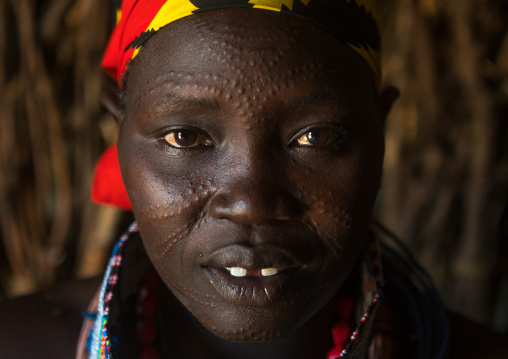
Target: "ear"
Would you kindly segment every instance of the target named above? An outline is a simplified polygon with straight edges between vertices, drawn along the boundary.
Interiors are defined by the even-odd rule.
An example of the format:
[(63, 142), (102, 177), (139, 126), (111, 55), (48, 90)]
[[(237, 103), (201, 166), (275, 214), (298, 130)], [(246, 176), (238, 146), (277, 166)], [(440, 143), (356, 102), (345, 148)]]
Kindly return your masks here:
[(388, 86), (383, 89), (377, 99), (377, 107), (380, 118), (384, 124), (385, 120), (393, 105), (400, 95), (400, 91), (396, 87), (392, 86)]
[(123, 112), (121, 108), (120, 101), (117, 91), (109, 91), (101, 95), (101, 102), (103, 106), (107, 109), (114, 118), (118, 125), (121, 121), (123, 116)]

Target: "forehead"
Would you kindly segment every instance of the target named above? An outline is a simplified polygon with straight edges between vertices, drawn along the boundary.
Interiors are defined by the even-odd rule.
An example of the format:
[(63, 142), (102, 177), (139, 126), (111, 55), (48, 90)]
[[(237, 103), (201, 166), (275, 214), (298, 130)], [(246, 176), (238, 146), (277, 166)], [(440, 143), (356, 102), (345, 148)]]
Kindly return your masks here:
[(364, 92), (369, 87), (374, 94), (372, 75), (364, 60), (350, 48), (330, 34), (314, 25), (293, 16), (257, 9), (229, 9), (201, 13), (177, 21), (162, 29), (149, 39), (133, 64), (128, 77), (129, 93), (141, 88), (143, 93), (152, 89), (173, 78), (174, 81), (195, 81), (207, 76), (226, 77), (242, 82), (252, 82), (261, 78), (271, 82), (279, 82), (285, 80), (303, 78), (316, 75), (332, 75), (339, 87), (361, 87)]

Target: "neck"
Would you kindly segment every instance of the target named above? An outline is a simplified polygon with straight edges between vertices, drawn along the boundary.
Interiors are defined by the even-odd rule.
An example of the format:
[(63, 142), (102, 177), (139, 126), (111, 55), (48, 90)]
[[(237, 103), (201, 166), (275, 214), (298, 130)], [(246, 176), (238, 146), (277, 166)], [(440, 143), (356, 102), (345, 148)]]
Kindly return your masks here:
[[(280, 341), (265, 343), (242, 343), (227, 341), (216, 336), (201, 325), (189, 311), (176, 299), (168, 289), (164, 287), (163, 297), (164, 308), (162, 308), (161, 335), (163, 358), (189, 358), (204, 357), (212, 359), (218, 358), (223, 359), (234, 359), (238, 358), (247, 359), (271, 358), (282, 359), (311, 359), (315, 358), (323, 359), (333, 344), (331, 336), (331, 328), (337, 318), (335, 301), (335, 297), (300, 328), (295, 332)], [(178, 323), (178, 325), (168, 325), (168, 323)]]

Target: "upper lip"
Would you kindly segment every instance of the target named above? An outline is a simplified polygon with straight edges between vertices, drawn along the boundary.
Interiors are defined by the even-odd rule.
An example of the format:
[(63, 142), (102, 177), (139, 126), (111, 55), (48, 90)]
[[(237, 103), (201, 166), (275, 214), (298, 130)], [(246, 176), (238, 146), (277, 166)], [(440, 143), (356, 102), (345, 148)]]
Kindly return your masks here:
[(303, 264), (297, 259), (295, 255), (283, 248), (269, 244), (262, 244), (255, 247), (243, 244), (231, 244), (214, 251), (211, 253), (202, 257), (199, 263), (202, 266), (219, 268), (234, 267), (239, 267), (252, 270), (266, 268), (276, 268), (280, 270), (295, 267), (299, 267)]

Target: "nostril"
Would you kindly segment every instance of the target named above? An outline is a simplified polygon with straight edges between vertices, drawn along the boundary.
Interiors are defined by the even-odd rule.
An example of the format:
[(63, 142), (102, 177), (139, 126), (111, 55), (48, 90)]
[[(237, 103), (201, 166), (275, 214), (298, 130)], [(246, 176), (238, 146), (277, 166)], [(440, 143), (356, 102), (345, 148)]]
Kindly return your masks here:
[(220, 194), (216, 194), (211, 200), (210, 205), (210, 215), (214, 218), (219, 219), (223, 219), (227, 214), (228, 210), (227, 209), (227, 202), (225, 196), (224, 196)]

